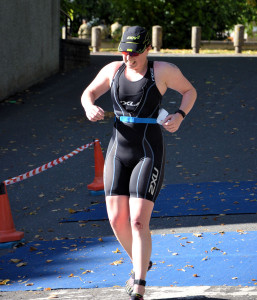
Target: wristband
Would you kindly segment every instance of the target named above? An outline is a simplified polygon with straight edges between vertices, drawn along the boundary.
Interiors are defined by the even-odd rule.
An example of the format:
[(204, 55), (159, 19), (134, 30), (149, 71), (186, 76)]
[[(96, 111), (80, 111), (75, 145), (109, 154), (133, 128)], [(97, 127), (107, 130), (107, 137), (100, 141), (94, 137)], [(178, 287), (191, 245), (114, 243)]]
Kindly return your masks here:
[(177, 113), (178, 113), (182, 115), (183, 119), (186, 117), (186, 113), (182, 110), (179, 109), (174, 112)]

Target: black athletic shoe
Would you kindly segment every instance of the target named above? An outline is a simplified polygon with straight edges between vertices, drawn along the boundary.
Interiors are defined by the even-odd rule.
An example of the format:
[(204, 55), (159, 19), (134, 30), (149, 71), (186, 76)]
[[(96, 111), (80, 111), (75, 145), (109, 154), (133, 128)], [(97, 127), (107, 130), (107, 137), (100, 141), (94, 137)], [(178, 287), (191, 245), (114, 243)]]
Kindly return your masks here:
[[(133, 270), (133, 268), (130, 273), (130, 278), (126, 281), (125, 288), (126, 292), (128, 295), (132, 295), (133, 291), (134, 282), (135, 278), (135, 274)], [(148, 272), (151, 269), (153, 264), (151, 260), (149, 263)]]
[(137, 293), (133, 293), (130, 298), (130, 300), (144, 300), (142, 295), (141, 295)]

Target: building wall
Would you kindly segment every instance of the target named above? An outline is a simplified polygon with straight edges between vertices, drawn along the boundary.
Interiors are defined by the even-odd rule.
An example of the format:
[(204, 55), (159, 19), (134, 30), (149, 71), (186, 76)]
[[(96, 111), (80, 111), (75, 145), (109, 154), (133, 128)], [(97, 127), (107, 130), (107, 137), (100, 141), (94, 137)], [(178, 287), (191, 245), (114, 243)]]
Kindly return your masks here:
[(0, 100), (1, 100), (38, 82), (51, 75), (59, 70), (59, 53), (60, 27), (59, 23), (60, 19), (60, 0), (43, 0), (38, 1), (32, 0), (1, 0), (0, 3)]

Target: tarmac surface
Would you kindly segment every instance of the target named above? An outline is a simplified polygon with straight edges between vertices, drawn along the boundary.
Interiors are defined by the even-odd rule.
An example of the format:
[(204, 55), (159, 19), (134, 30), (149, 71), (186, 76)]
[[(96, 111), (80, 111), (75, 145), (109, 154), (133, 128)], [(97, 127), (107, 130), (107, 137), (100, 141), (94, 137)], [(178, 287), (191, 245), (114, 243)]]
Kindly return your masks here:
[[(150, 55), (150, 59), (168, 61), (177, 65), (197, 89), (198, 97), (195, 106), (183, 123), (179, 131), (173, 134), (164, 132), (167, 148), (167, 158), (164, 184), (181, 183), (193, 183), (217, 181), (257, 181), (257, 153), (256, 148), (257, 116), (256, 112), (257, 88), (257, 56), (224, 56), (196, 55), (192, 56)], [(91, 55), (91, 66), (64, 73), (56, 74), (43, 82), (0, 103), (0, 141), (1, 181), (24, 173), (71, 152), (75, 149), (99, 138), (105, 155), (112, 128), (113, 119), (109, 113), (103, 122), (90, 123), (85, 117), (80, 101), (83, 90), (92, 80), (102, 66), (114, 60), (121, 60), (119, 55)], [(93, 196), (88, 193), (86, 186), (94, 180), (94, 163), (93, 148), (90, 148), (57, 166), (33, 177), (7, 187), (16, 230), (25, 231), (25, 241), (50, 240), (56, 238), (102, 237), (113, 235), (108, 221), (87, 222), (81, 226), (79, 222), (67, 223), (59, 223), (61, 219), (69, 216), (71, 210), (83, 210), (95, 201), (104, 201), (103, 196)], [(257, 231), (257, 213), (250, 214), (170, 217), (151, 219), (151, 234), (234, 231)], [(147, 287), (145, 299), (257, 299), (257, 287), (197, 286), (199, 287)], [(0, 299), (128, 299), (122, 287), (101, 289), (91, 289), (14, 292), (0, 292)], [(163, 107), (170, 112), (176, 111), (180, 102), (180, 95), (173, 91), (168, 91), (163, 98)], [(108, 112), (112, 111), (110, 96), (107, 92), (97, 103)], [(1, 250), (0, 255), (4, 255), (7, 250)]]

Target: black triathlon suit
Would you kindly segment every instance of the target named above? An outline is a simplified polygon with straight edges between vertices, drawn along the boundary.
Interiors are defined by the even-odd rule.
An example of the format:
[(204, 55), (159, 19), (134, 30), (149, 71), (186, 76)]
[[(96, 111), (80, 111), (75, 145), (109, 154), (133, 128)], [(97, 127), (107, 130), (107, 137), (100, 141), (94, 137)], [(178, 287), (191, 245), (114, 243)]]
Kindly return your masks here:
[(153, 62), (149, 60), (147, 72), (144, 77), (138, 81), (132, 82), (126, 79), (124, 72), (127, 65), (122, 64), (115, 75), (111, 88), (111, 94), (114, 111), (116, 118), (113, 129), (113, 134), (108, 147), (105, 161), (104, 180), (105, 192), (106, 196), (125, 195), (138, 198), (143, 198), (155, 202), (160, 190), (163, 181), (165, 157), (165, 151), (162, 130), (159, 124), (139, 123), (126, 123), (119, 120), (119, 116), (125, 116), (143, 118), (157, 118), (161, 103), (162, 97), (155, 83), (154, 75)]

